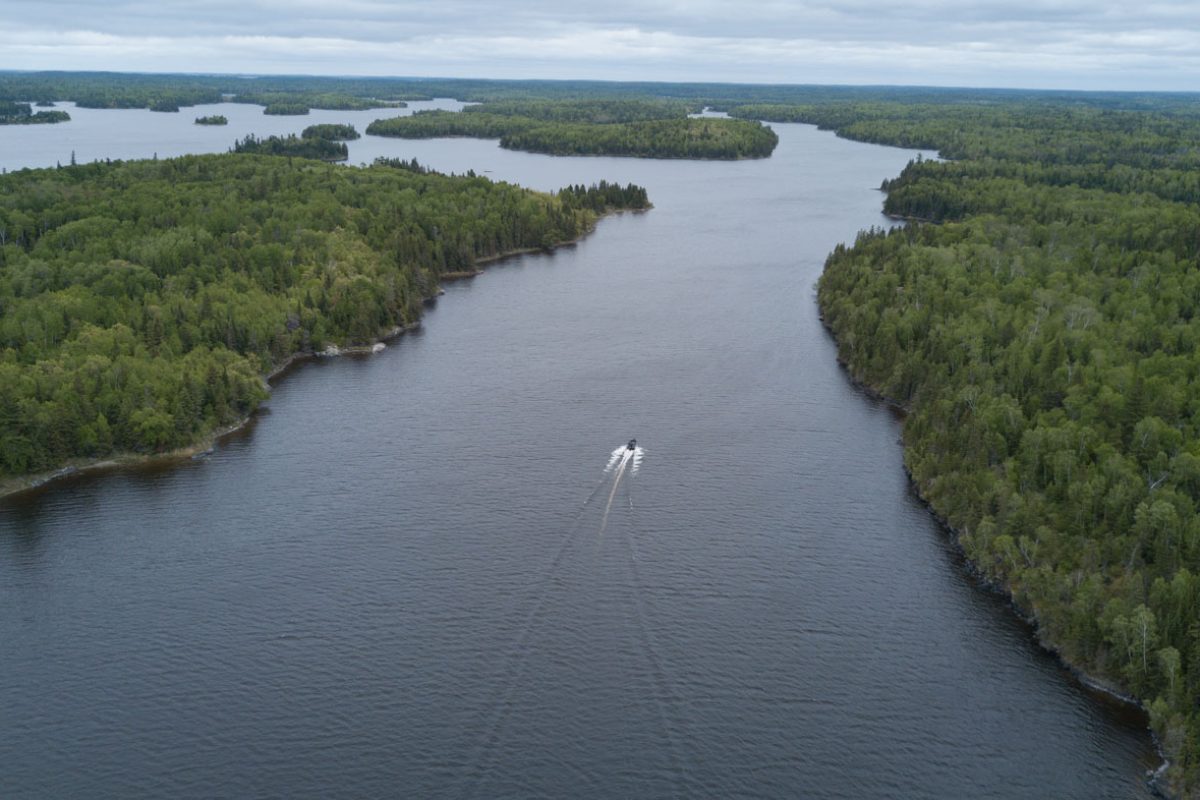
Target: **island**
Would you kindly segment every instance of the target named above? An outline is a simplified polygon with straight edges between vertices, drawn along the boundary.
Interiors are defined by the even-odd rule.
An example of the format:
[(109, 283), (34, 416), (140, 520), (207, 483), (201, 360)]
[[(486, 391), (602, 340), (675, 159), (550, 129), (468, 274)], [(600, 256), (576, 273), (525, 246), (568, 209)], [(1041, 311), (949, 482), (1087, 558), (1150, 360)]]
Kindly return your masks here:
[(223, 115), (211, 115), (207, 116), (197, 117), (194, 124), (210, 126), (222, 126), (228, 124), (228, 119)]
[(9, 102), (0, 101), (0, 125), (52, 124), (69, 121), (71, 117), (67, 112), (56, 110), (34, 112), (29, 103)]
[(503, 148), (556, 155), (600, 155), (663, 158), (722, 159), (760, 158), (770, 156), (779, 141), (776, 134), (758, 121), (688, 117), (689, 105), (679, 102), (657, 102), (635, 99), (628, 101), (580, 101), (557, 104), (543, 101), (512, 101), (468, 107), (463, 112), (431, 111), (374, 121), (366, 128), (369, 135), (409, 138), (456, 136), (499, 139)]
[(307, 159), (235, 153), (169, 159), (91, 164), (0, 174), (0, 351), (0, 409), (24, 409), (0, 427), (0, 488), (23, 486), (22, 476), (117, 457), (128, 459), (200, 447), (216, 433), (240, 423), (268, 396), (264, 376), (306, 354), (372, 344), (415, 324), (444, 277), (476, 272), (482, 263), (516, 252), (551, 248), (582, 238), (607, 212), (648, 207), (644, 188), (605, 183), (544, 194), (475, 175), (446, 176), (412, 162), (387, 161), (356, 170)]
[(316, 137), (301, 138), (292, 133), (286, 137), (272, 136), (261, 139), (250, 134), (235, 144), (231, 152), (242, 153), (254, 153), (293, 156), (333, 162), (344, 161), (348, 159), (348, 147), (343, 143)]

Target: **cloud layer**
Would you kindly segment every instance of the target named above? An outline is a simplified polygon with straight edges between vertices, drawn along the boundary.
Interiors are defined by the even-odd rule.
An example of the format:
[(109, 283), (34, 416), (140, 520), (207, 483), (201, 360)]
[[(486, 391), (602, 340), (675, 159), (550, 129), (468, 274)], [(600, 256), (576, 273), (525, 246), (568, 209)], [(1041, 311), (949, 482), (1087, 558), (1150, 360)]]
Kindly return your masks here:
[(589, 5), (547, 0), (400, 2), (377, 0), (190, 0), (59, 2), (52, 0), (4, 0), (6, 24), (0, 28), (0, 68), (527, 78), (568, 78), (981, 86), (1109, 89), (1200, 90), (1200, 4), (1193, 2), (1082, 2), (1078, 0), (959, 0), (909, 0), (899, 3), (858, 0), (719, 2), (712, 0), (619, 0)]

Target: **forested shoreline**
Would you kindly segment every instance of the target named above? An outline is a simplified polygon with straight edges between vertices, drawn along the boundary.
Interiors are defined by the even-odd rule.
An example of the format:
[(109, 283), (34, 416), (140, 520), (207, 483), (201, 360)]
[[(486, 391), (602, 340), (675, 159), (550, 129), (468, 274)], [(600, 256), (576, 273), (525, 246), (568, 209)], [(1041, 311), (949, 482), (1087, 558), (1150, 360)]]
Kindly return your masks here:
[(1200, 387), (1200, 172), (1200, 116), (1186, 106), (1151, 112), (1029, 104), (915, 104), (879, 102), (733, 108), (732, 115), (815, 123), (861, 141), (936, 149), (954, 161), (917, 160), (884, 186), (888, 214), (932, 223), (863, 232), (852, 246), (836, 248), (819, 283), (819, 305), (843, 361), (856, 380), (904, 406), (905, 463), (919, 492), (954, 531), (970, 560), (1034, 618), (1042, 640), (1068, 662), (1142, 702), (1171, 765), (1167, 774), (1174, 791), (1196, 797), (1200, 778)]
[(244, 153), (20, 171), (0, 176), (0, 480), (121, 453), (160, 454), (186, 447), (245, 418), (268, 396), (261, 376), (299, 353), (372, 342), (384, 333), (415, 323), (444, 274), (474, 269), (477, 262), (513, 252), (572, 242), (592, 229), (599, 215), (623, 207), (645, 207), (645, 193), (637, 187), (570, 187), (553, 196), (474, 176), (446, 176), (407, 162), (352, 169), (306, 160)]

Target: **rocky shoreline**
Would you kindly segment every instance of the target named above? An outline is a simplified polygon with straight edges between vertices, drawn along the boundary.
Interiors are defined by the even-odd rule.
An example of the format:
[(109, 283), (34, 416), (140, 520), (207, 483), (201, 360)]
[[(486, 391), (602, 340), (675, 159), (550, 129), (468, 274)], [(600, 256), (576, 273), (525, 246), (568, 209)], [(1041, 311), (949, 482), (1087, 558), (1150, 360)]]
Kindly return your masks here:
[[(1149, 713), (1145, 704), (1138, 698), (1120, 690), (1069, 661), (1058, 646), (1042, 637), (1036, 614), (1018, 604), (1009, 585), (990, 578), (970, 557), (961, 543), (961, 532), (934, 508), (915, 479), (905, 459), (903, 468), (913, 494), (939, 524), (968, 572), (980, 588), (1001, 597), (1012, 611), (1028, 628), (1032, 638), (1039, 648), (1054, 657), (1058, 664), (1086, 689), (1102, 694), (1117, 702), (1135, 708), (1144, 715), (1149, 729)], [(1148, 786), (1155, 795), (1166, 800), (1176, 800), (1180, 796), (1170, 785), (1168, 774), (1170, 762), (1157, 735), (1151, 729), (1150, 734), (1162, 763), (1155, 769), (1147, 773), (1146, 780)], [(899, 401), (883, 394), (857, 377), (847, 362), (837, 353), (837, 361), (852, 385), (871, 398), (885, 404), (901, 418), (907, 415), (909, 408)], [(836, 345), (836, 336), (825, 320), (824, 315), (819, 313), (821, 324)], [(907, 453), (907, 446), (902, 437), (898, 442)]]

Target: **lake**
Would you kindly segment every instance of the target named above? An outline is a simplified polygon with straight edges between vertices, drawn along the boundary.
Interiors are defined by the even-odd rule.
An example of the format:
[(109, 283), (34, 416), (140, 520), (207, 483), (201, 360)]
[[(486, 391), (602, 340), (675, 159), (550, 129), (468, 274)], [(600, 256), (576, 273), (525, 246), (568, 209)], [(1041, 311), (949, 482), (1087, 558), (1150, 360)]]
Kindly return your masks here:
[[(494, 141), (362, 139), (349, 144), (352, 164), (387, 155), (545, 189), (605, 179), (646, 185), (655, 209), (606, 219), (578, 246), (503, 261), (472, 280), (448, 284), (420, 328), (374, 356), (311, 361), (279, 380), (267, 409), (203, 460), (74, 478), (0, 503), (0, 797), (692, 797), (1149, 798), (1144, 773), (1158, 762), (1142, 716), (1083, 688), (1042, 651), (1003, 600), (976, 585), (946, 534), (913, 495), (903, 472), (896, 414), (850, 383), (817, 316), (814, 285), (828, 251), (867, 226), (885, 226), (878, 183), (897, 173), (916, 152), (847, 142), (808, 126), (781, 124), (775, 156), (762, 161), (704, 162), (552, 157), (504, 151)], [(366, 122), (390, 112), (314, 112), (308, 117), (263, 117), (257, 107), (222, 104), (169, 113), (74, 109), (67, 125), (0, 129), (0, 165), (8, 169), (66, 161), (223, 151), (244, 134), (293, 133), (314, 122)], [(605, 468), (630, 437), (637, 437), (641, 461)], [(226, 113), (228, 128), (192, 126), (196, 115)]]

